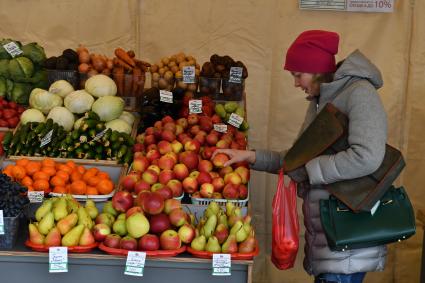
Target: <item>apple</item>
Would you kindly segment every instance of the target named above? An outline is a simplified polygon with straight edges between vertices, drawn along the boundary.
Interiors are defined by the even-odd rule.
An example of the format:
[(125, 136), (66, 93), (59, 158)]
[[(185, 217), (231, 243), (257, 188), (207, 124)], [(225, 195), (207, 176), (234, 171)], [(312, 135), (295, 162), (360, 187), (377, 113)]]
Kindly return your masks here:
[(146, 134), (146, 130), (145, 132), (137, 135), (135, 141), (136, 139), (136, 143), (140, 143), (142, 144), (144, 143), (144, 139)]
[(130, 192), (134, 190), (135, 185), (137, 181), (136, 179), (131, 176), (127, 175), (128, 176), (123, 177), (120, 183), (122, 189)]
[(182, 184), (179, 180), (173, 179), (169, 181), (168, 181), (166, 185), (166, 186), (170, 188), (173, 194), (173, 197), (180, 197), (183, 193), (183, 189)]
[(191, 225), (187, 223), (180, 227), (178, 231), (178, 235), (182, 243), (188, 244), (191, 243), (195, 236), (195, 228)]
[(180, 118), (176, 121), (177, 125), (179, 125), (184, 129), (186, 129), (188, 126), (188, 122), (186, 118)]
[(141, 191), (149, 191), (151, 186), (150, 184), (143, 180), (140, 180), (135, 184), (134, 188), (134, 192), (137, 196)]
[(221, 193), (225, 185), (223, 178), (219, 177), (215, 177), (217, 178), (213, 178), (211, 184), (212, 182), (212, 184), (214, 188), (214, 192), (219, 192)]
[(146, 234), (139, 239), (138, 246), (139, 250), (144, 251), (154, 251), (159, 250), (160, 246), (159, 236), (152, 234)]
[(229, 173), (233, 172), (233, 168), (231, 166), (227, 166), (222, 168), (221, 168), (219, 172), (219, 174), (223, 179), (225, 175)]
[(212, 184), (208, 183), (203, 183), (200, 188), (200, 193), (203, 198), (211, 198), (214, 192), (214, 186)]
[(134, 201), (134, 205), (142, 207), (143, 210), (143, 202), (145, 197), (150, 193), (152, 192), (149, 190), (144, 190), (142, 191), (138, 194), (137, 195), (135, 200)]
[(197, 114), (189, 114), (187, 118), (188, 125), (193, 125), (198, 124), (199, 119)]
[(162, 140), (164, 140), (170, 142), (174, 141), (176, 139), (176, 135), (172, 131), (168, 130), (163, 130), (161, 136)]
[(166, 170), (161, 171), (159, 175), (159, 182), (162, 184), (167, 184), (168, 181), (175, 178), (174, 172), (173, 171), (169, 169), (164, 169)]
[(156, 183), (152, 185), (151, 188), (151, 192), (155, 192), (164, 187), (165, 185), (160, 183)]
[(155, 136), (152, 134), (148, 134), (150, 135), (145, 135), (144, 140), (144, 145), (147, 146), (151, 144), (155, 144), (156, 142)]
[(184, 192), (189, 193), (189, 194), (193, 193), (198, 190), (198, 185), (197, 181), (195, 177), (194, 177), (189, 176), (185, 178), (182, 183)]
[(176, 124), (175, 134), (176, 136), (184, 132), (184, 128), (180, 125)]
[(126, 215), (126, 218), (130, 217), (132, 215), (137, 212), (143, 213), (143, 211), (141, 207), (139, 206), (134, 206), (132, 207), (128, 210), (127, 211), (125, 215)]
[(214, 192), (212, 196), (213, 199), (223, 199), (223, 197), (221, 193), (219, 192)]
[(132, 170), (136, 171), (137, 172), (144, 172), (150, 164), (148, 159), (144, 156), (139, 156), (141, 157), (134, 158), (132, 166)]
[(218, 168), (223, 168), (225, 163), (230, 159), (227, 154), (221, 153), (217, 153), (212, 160), (213, 165)]
[(216, 147), (214, 146), (212, 147), (204, 147), (204, 149), (201, 154), (202, 158), (207, 159), (205, 160), (210, 160), (213, 154), (216, 149)]
[(119, 191), (115, 193), (112, 199), (112, 204), (115, 210), (119, 212), (125, 212), (130, 208), (133, 206), (133, 198), (131, 193), (127, 191)]
[(199, 123), (201, 130), (205, 131), (206, 132), (210, 132), (213, 128), (213, 124), (210, 117), (206, 116), (200, 116), (199, 119)]
[(120, 241), (120, 248), (122, 249), (129, 250), (133, 250), (133, 251), (137, 250), (138, 245), (137, 240), (129, 236), (124, 236)]
[(197, 178), (199, 176), (200, 172), (196, 170), (192, 171), (189, 175), (191, 177)]
[(226, 184), (223, 190), (222, 195), (227, 199), (238, 199), (239, 197), (239, 185), (231, 184), (233, 183), (230, 183)]
[(216, 147), (220, 149), (226, 149), (230, 148), (230, 146), (231, 142), (229, 142), (226, 140), (224, 140), (223, 138), (221, 139), (216, 143)]
[(213, 169), (213, 165), (211, 161), (207, 160), (201, 160), (198, 165), (198, 170), (201, 172), (211, 172)]
[(103, 242), (106, 238), (111, 232), (111, 231), (110, 227), (106, 224), (102, 223), (98, 224), (96, 224), (93, 228), (92, 232), (94, 237), (97, 242)]
[(156, 121), (154, 124), (154, 128), (161, 129), (162, 129), (163, 124), (162, 121)]
[(192, 139), (191, 138), (188, 134), (184, 133), (182, 133), (178, 135), (177, 139), (180, 143), (184, 144), (188, 141)]
[(161, 214), (154, 215), (149, 219), (150, 227), (150, 232), (155, 234), (159, 234), (168, 229), (172, 226), (171, 225), (168, 215), (164, 213), (159, 213)]
[(215, 230), (214, 235), (218, 240), (219, 242), (219, 244), (223, 244), (225, 242), (229, 235), (229, 231), (226, 224), (221, 223), (219, 224), (218, 224)]
[(191, 195), (192, 198), (202, 198), (199, 191), (197, 191), (193, 193)]
[(146, 154), (146, 158), (147, 158), (149, 162), (151, 162), (156, 159), (159, 159), (161, 156), (160, 152), (156, 149), (150, 149)]
[(163, 157), (162, 155), (158, 162), (158, 164), (159, 168), (164, 170), (167, 169), (173, 169), (173, 168), (176, 163), (175, 159), (170, 156), (164, 155)]
[(150, 192), (143, 198), (142, 209), (147, 213), (151, 215), (155, 215), (160, 213), (163, 211), (164, 207), (164, 200), (162, 196), (157, 192)]
[(242, 180), (240, 176), (236, 172), (233, 172), (229, 173), (224, 176), (224, 180), (225, 184), (231, 183), (237, 185), (241, 184), (242, 182)]
[(213, 171), (209, 172), (209, 173), (212, 179), (219, 177), (220, 177), (219, 173), (214, 171)]
[(205, 183), (211, 183), (212, 181), (212, 179), (209, 173), (207, 172), (200, 172), (197, 178), (196, 178), (198, 185), (201, 185)]
[(103, 242), (104, 245), (108, 247), (113, 248), (119, 249), (120, 248), (120, 244), (121, 238), (119, 235), (115, 234), (108, 234)]
[(188, 176), (189, 176), (189, 170), (185, 164), (181, 163), (177, 164), (173, 167), (173, 172), (176, 178), (181, 181), (182, 180)]
[[(195, 135), (193, 139), (194, 141), (198, 141), (198, 142), (200, 145), (201, 146), (205, 144), (206, 137), (207, 136), (203, 134), (203, 131), (201, 131)], [(199, 150), (198, 151), (199, 153)]]
[(161, 119), (161, 121), (164, 125), (168, 123), (173, 123), (174, 121), (174, 120), (171, 116), (167, 115), (165, 116)]
[(248, 196), (248, 189), (244, 184), (240, 184), (242, 185), (239, 185), (238, 190), (239, 188), (239, 199), (246, 199)]
[(211, 117), (211, 120), (213, 124), (217, 124), (222, 123), (222, 121), (221, 117), (217, 114), (213, 114)]
[(198, 153), (201, 145), (199, 141), (195, 139), (191, 139), (193, 140), (187, 141), (184, 145), (185, 152), (190, 151)]
[(176, 131), (176, 124), (173, 122), (168, 122), (163, 125), (163, 130), (168, 130), (173, 133), (177, 132)]
[(145, 156), (144, 153), (147, 151), (143, 150), (143, 152), (134, 152), (133, 156), (133, 160), (138, 159), (139, 159)]
[(158, 180), (158, 173), (155, 171), (151, 169), (147, 169), (146, 171), (142, 173), (142, 179), (146, 182), (151, 185), (157, 182)]
[(162, 140), (157, 144), (159, 152), (163, 155), (167, 153), (167, 152), (171, 152), (172, 150), (171, 144), (170, 142), (165, 140)]
[(114, 216), (108, 213), (101, 213), (96, 217), (95, 222), (95, 224), (105, 224), (110, 227), (111, 227), (113, 223), (115, 220)]
[(181, 241), (179, 236), (177, 232), (173, 230), (167, 230), (163, 232), (160, 237), (160, 243), (161, 249), (166, 250), (176, 250), (180, 248), (181, 246)]
[(187, 213), (181, 208), (176, 208), (178, 209), (173, 209), (168, 216), (170, 216), (169, 217), (171, 224), (177, 227), (179, 227), (183, 225), (183, 224), (187, 222)]
[(181, 209), (181, 204), (180, 200), (172, 199), (167, 199), (166, 201), (165, 199), (164, 210), (164, 214), (165, 212), (168, 216), (174, 209)]
[(161, 188), (156, 191), (162, 196), (164, 200), (173, 198), (173, 192), (169, 187), (165, 186)]
[(145, 136), (148, 135), (153, 135), (155, 131), (154, 132), (154, 127), (149, 127), (147, 128), (146, 128), (145, 132)]
[(150, 165), (148, 166), (147, 170), (151, 170), (155, 171), (158, 176), (159, 174), (161, 170), (161, 169), (158, 164), (155, 164), (155, 159), (154, 162)]
[(241, 177), (241, 183), (243, 184), (247, 184), (249, 180), (250, 176), (250, 172), (249, 169), (243, 166), (239, 166), (233, 171), (236, 173)]
[(217, 143), (219, 139), (220, 138), (216, 135), (211, 133), (206, 136), (206, 141), (208, 145), (215, 146)]
[(183, 144), (177, 140), (173, 140), (175, 141), (171, 142), (171, 147), (173, 152), (177, 154), (181, 152), (183, 149)]

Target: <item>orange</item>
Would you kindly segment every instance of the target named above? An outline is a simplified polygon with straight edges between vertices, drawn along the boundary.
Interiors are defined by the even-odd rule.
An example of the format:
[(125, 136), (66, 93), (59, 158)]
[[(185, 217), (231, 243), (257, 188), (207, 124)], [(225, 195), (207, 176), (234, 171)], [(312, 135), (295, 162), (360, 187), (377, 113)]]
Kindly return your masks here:
[(50, 176), (46, 173), (42, 171), (40, 171), (36, 172), (33, 176), (33, 180), (37, 180), (41, 179), (45, 180), (49, 180)]
[(6, 165), (6, 168), (3, 169), (3, 173), (7, 175), (8, 176), (13, 179), (12, 169), (13, 169), (14, 166), (12, 165), (13, 167), (7, 167), (9, 166), (11, 165), (9, 165), (7, 166)]
[(68, 161), (64, 164), (69, 167), (73, 170), (77, 167), (76, 166), (75, 162), (70, 160), (71, 161)]
[(65, 186), (65, 180), (58, 176), (55, 176), (51, 178), (50, 183), (51, 185), (55, 187), (58, 186)]
[(28, 188), (30, 186), (32, 186), (33, 182), (33, 181), (29, 176), (25, 176), (21, 181), (20, 183), (24, 186)]
[(91, 186), (87, 186), (86, 194), (89, 195), (98, 195), (98, 191), (96, 187)]
[(96, 186), (97, 189), (100, 194), (107, 194), (111, 193), (114, 188), (114, 185), (111, 180), (106, 179), (102, 179)]
[(65, 194), (68, 193), (66, 187), (62, 186), (55, 186), (53, 190), (54, 194), (55, 193)]
[(71, 185), (71, 193), (74, 194), (82, 195), (86, 193), (86, 191), (87, 187), (85, 182), (80, 180), (76, 180), (78, 181), (74, 181)]
[(26, 171), (25, 168), (19, 165), (17, 165), (13, 167), (12, 171), (13, 177), (18, 180), (19, 180), (23, 179), (26, 175)]
[(37, 179), (33, 184), (34, 190), (39, 191), (43, 191), (48, 192), (50, 187), (48, 181), (44, 179)]
[(81, 179), (82, 177), (82, 175), (77, 171), (73, 171), (70, 175), (70, 180), (73, 182)]
[(57, 166), (57, 169), (60, 170), (67, 172), (69, 174), (71, 174), (73, 170), (71, 168), (64, 164), (59, 164), (61, 165)]
[(68, 181), (70, 177), (68, 173), (64, 171), (57, 171), (55, 176), (57, 176), (65, 180), (66, 183)]
[[(96, 168), (91, 168), (85, 172), (83, 176), (83, 180), (87, 182), (91, 177), (96, 176), (99, 170)], [(92, 170), (92, 169), (96, 169), (97, 170)]]
[(80, 165), (76, 167), (75, 170), (77, 170), (82, 176), (84, 174), (86, 170), (84, 166)]
[(55, 167), (51, 166), (46, 166), (42, 167), (41, 171), (44, 172), (50, 176), (50, 177), (55, 175), (56, 173)]
[(30, 161), (26, 164), (25, 168), (27, 173), (27, 175), (31, 176), (37, 172), (40, 171), (41, 167), (41, 163), (39, 162), (34, 161)]
[(23, 159), (20, 159), (16, 161), (16, 165), (22, 166), (25, 167), (29, 161), (29, 160), (25, 158), (21, 158)]
[(53, 159), (49, 158), (44, 158), (46, 159), (42, 160), (41, 164), (43, 165), (41, 166), (46, 166), (55, 167), (56, 163)]
[(34, 191), (34, 190), (33, 186), (29, 186), (27, 187), (28, 191)]
[(110, 177), (108, 173), (102, 171), (98, 173), (97, 176), (98, 177), (102, 179), (110, 179)]
[(93, 176), (91, 177), (87, 180), (87, 184), (90, 186), (95, 186), (100, 182), (98, 181), (103, 180), (97, 176)]

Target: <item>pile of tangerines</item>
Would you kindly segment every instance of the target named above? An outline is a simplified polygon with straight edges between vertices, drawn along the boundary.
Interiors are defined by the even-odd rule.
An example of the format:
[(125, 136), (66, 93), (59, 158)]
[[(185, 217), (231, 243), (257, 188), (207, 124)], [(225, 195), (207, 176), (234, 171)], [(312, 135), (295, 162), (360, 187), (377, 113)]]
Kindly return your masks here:
[(111, 180), (109, 174), (96, 168), (86, 168), (82, 165), (79, 165), (72, 161), (68, 161), (65, 163), (60, 163), (48, 158), (38, 161), (34, 161), (23, 158), (16, 161), (15, 165), (11, 164), (6, 166), (2, 172), (29, 189), (29, 191), (43, 191), (46, 193), (54, 192), (55, 193), (81, 195), (105, 195), (111, 193), (114, 188), (114, 184)]

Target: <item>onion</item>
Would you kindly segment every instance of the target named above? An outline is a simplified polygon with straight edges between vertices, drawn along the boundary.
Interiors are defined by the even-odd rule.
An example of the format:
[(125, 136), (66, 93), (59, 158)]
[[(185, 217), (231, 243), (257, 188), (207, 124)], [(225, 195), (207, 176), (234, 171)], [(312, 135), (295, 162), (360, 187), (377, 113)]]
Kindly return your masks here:
[(78, 69), (80, 73), (86, 73), (90, 70), (90, 66), (86, 63), (83, 63), (79, 65)]
[(92, 61), (93, 68), (99, 72), (102, 72), (103, 70), (106, 66), (106, 64), (104, 60), (99, 56), (95, 57), (94, 57)]
[(83, 51), (79, 53), (79, 62), (82, 63), (89, 63), (90, 61), (90, 56), (88, 52), (84, 51)]
[(87, 52), (88, 54), (88, 49), (83, 45), (81, 43), (77, 49), (77, 53), (78, 55), (82, 52)]

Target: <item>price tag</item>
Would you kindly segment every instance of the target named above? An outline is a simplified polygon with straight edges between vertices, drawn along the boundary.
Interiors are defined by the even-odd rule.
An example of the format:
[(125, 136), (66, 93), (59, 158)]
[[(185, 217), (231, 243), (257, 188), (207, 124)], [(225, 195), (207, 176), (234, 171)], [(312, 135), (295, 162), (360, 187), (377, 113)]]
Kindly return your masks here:
[(229, 254), (213, 254), (212, 269), (213, 269), (212, 274), (214, 276), (230, 276), (231, 274), (231, 255)]
[(146, 253), (144, 252), (139, 252), (129, 251), (128, 254), (126, 262), (125, 270), (124, 274), (126, 275), (139, 276), (143, 276), (144, 267), (146, 258)]
[(227, 133), (227, 125), (225, 124), (214, 124), (213, 126), (215, 131), (222, 133)]
[(4, 235), (5, 234), (4, 227), (3, 211), (4, 210), (0, 210), (0, 235)]
[(42, 147), (50, 143), (52, 137), (53, 131), (53, 129), (49, 131), (41, 140), (40, 148), (41, 147)]
[(244, 118), (234, 113), (233, 112), (230, 116), (228, 121), (226, 122), (229, 124), (236, 127), (237, 128), (239, 128), (242, 123), (244, 120)]
[(202, 113), (202, 100), (189, 100), (189, 113), (192, 114), (197, 114)]
[(28, 192), (27, 196), (31, 204), (32, 203), (39, 203), (43, 202), (44, 198), (44, 191), (28, 191)]
[(182, 73), (183, 75), (183, 82), (186, 83), (195, 83), (195, 66), (184, 66), (183, 69)]
[(67, 247), (50, 247), (49, 250), (49, 272), (51, 273), (68, 272), (68, 260), (67, 255), (68, 257), (68, 251)]
[(236, 83), (241, 83), (242, 81), (242, 76), (243, 68), (241, 67), (231, 67), (230, 69), (229, 78), (229, 82)]
[(6, 51), (13, 57), (17, 56), (23, 53), (23, 52), (15, 42), (11, 42), (4, 45), (3, 46)]
[(93, 139), (93, 141), (96, 141), (103, 137), (106, 132), (108, 129), (107, 127), (106, 129), (105, 129), (98, 133), (96, 135)]
[(347, 11), (354, 12), (393, 12), (394, 2), (394, 0), (347, 0), (346, 7), (347, 5)]
[(162, 102), (169, 103), (173, 103), (173, 93), (169, 91), (164, 90), (160, 90), (160, 101)]

